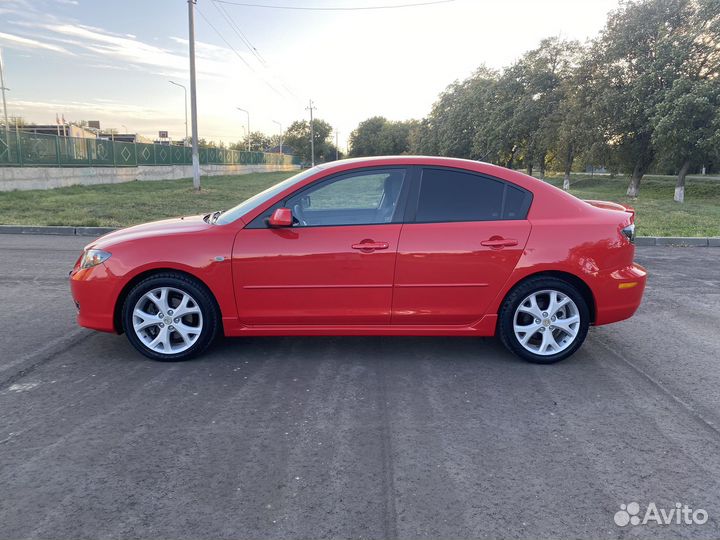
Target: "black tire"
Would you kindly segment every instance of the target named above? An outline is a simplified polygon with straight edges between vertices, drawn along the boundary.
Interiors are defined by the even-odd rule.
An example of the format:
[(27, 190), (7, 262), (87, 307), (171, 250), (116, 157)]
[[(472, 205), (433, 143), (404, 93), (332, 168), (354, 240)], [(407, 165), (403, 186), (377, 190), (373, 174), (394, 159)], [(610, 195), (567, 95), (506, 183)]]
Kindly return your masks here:
[[(121, 316), (123, 329), (130, 343), (142, 354), (151, 359), (161, 361), (184, 361), (200, 354), (212, 343), (218, 333), (220, 317), (219, 310), (213, 297), (206, 287), (198, 281), (183, 274), (172, 272), (163, 272), (146, 278), (133, 287), (125, 299), (122, 309)], [(184, 351), (176, 353), (161, 353), (151, 349), (137, 336), (133, 324), (133, 311), (139, 299), (148, 292), (161, 287), (170, 287), (186, 293), (190, 295), (199, 308), (202, 316), (202, 328), (195, 342)]]
[[(588, 305), (585, 299), (575, 286), (568, 282), (558, 278), (538, 276), (520, 283), (509, 293), (502, 305), (499, 313), (498, 330), (498, 335), (503, 344), (513, 353), (528, 362), (542, 364), (551, 364), (562, 360), (574, 354), (580, 347), (586, 338), (590, 321), (590, 313)], [(569, 297), (576, 305), (580, 319), (578, 330), (574, 340), (567, 348), (555, 354), (547, 355), (542, 355), (531, 352), (520, 343), (514, 331), (514, 319), (517, 308), (531, 294), (545, 290), (552, 290), (557, 291)]]

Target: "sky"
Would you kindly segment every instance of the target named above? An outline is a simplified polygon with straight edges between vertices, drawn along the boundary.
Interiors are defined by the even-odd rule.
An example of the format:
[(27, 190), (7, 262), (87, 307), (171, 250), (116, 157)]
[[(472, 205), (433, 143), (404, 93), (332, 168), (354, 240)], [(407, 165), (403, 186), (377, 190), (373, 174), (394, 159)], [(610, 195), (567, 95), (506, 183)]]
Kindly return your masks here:
[[(273, 134), (295, 120), (308, 118), (307, 103), (313, 99), (315, 117), (328, 121), (338, 131), (341, 150), (346, 146), (348, 136), (360, 121), (377, 114), (392, 120), (423, 118), (448, 84), (467, 77), (482, 64), (499, 69), (511, 63), (548, 36), (582, 40), (595, 37), (605, 24), (607, 12), (618, 6), (618, 0), (455, 0), (421, 6), (388, 9), (336, 10), (274, 9), (243, 5), (241, 0), (197, 0), (195, 23), (199, 136), (210, 140), (232, 142), (243, 138), (247, 117), (238, 107), (250, 111), (250, 129)], [(2, 51), (9, 116), (23, 116), (27, 122), (54, 123), (56, 113), (68, 121), (99, 120), (102, 126), (154, 137), (164, 129), (176, 140), (185, 134), (183, 89), (168, 83), (169, 79), (189, 87), (188, 12), (186, 0), (0, 0), (0, 47)], [(429, 0), (247, 0), (244, 4), (328, 8), (353, 8), (405, 4)]]

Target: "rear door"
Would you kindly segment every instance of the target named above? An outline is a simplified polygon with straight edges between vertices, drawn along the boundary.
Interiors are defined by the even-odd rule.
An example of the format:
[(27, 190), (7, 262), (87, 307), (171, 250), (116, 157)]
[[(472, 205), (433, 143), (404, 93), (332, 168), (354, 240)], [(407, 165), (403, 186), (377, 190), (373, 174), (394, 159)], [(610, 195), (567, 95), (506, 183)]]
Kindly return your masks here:
[(460, 169), (424, 167), (416, 178), (410, 193), (406, 218), (399, 240), (393, 296), (392, 325), (471, 325), (483, 316), (489, 303), (497, 294), (515, 267), (525, 247), (531, 228), (526, 218), (532, 199), (532, 193), (510, 183)]

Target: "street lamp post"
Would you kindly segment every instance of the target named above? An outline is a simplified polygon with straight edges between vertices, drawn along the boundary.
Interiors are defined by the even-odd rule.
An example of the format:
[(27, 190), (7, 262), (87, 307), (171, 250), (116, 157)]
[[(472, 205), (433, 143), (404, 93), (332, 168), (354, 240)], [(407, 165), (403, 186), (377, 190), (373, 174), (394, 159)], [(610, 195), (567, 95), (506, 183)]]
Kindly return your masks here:
[(196, 79), (195, 52), (194, 21), (194, 7), (197, 0), (188, 0), (188, 29), (190, 80), (190, 98), (192, 145), (192, 156), (193, 184), (195, 191), (200, 191), (201, 187), (198, 140), (198, 125)]
[(246, 113), (247, 117), (247, 135), (248, 143), (247, 141), (248, 151), (251, 151), (250, 140), (250, 119), (249, 112), (246, 110), (242, 108), (238, 107), (235, 108), (240, 111)]
[(5, 141), (9, 149), (9, 128), (7, 112), (5, 91), (10, 89), (5, 88), (4, 79), (4, 66), (2, 56), (0, 50), (0, 89), (2, 93), (3, 108), (5, 131), (6, 139)]
[(279, 126), (280, 134), (279, 147), (280, 153), (282, 156), (283, 152), (283, 141), (284, 133), (282, 128), (282, 124), (279, 121), (273, 120), (272, 121)]
[(309, 100), (309, 106), (305, 109), (310, 111), (310, 135), (311, 157), (311, 166), (314, 167), (315, 165), (314, 139), (314, 133), (313, 112), (315, 108), (312, 99)]
[(176, 82), (172, 81), (167, 81), (170, 83), (176, 86), (180, 87), (184, 90), (185, 102), (184, 113), (185, 111), (185, 143), (187, 143), (188, 135), (188, 128), (187, 105), (187, 90), (185, 86)]

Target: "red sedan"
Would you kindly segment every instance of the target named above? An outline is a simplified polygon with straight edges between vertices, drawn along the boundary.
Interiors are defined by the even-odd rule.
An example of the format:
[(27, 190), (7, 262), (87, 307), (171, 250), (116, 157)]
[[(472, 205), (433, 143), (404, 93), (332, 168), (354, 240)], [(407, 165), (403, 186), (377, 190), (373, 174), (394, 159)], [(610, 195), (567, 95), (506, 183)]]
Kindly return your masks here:
[(629, 318), (640, 305), (647, 272), (634, 261), (634, 212), (615, 203), (581, 200), (527, 175), (489, 164), (459, 159), (423, 157), (383, 157), (340, 161), (308, 169), (223, 212), (158, 221), (113, 232), (88, 245), (71, 272), (71, 286), (80, 325), (101, 331), (125, 333), (135, 349), (156, 360), (184, 360), (203, 351), (219, 333), (229, 336), (262, 335), (415, 335), (498, 336), (511, 351), (530, 362), (552, 363), (570, 356), (582, 345), (590, 325), (602, 325)]

